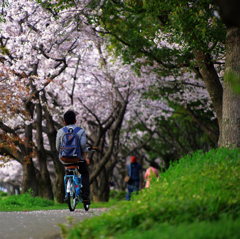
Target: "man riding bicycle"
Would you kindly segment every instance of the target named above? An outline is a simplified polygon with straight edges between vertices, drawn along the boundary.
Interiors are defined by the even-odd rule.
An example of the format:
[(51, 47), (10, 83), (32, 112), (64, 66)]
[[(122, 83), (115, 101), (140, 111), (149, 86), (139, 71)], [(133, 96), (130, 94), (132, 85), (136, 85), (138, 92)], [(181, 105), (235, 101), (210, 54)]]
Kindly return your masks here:
[[(80, 128), (78, 132), (76, 134), (78, 137), (80, 145), (81, 151), (82, 152), (80, 158), (81, 161), (78, 162), (73, 164), (69, 164), (65, 162), (62, 161), (60, 157), (59, 158), (60, 161), (66, 166), (76, 165), (78, 166), (78, 170), (81, 175), (82, 179), (82, 197), (84, 201), (87, 200), (89, 204), (90, 202), (90, 191), (89, 174), (87, 166), (88, 164), (89, 166), (90, 162), (86, 154), (87, 150), (86, 149), (86, 137), (85, 130), (81, 128)], [(58, 130), (56, 140), (56, 147), (58, 151), (59, 152), (60, 152), (60, 148), (62, 140), (62, 139), (65, 134), (64, 128), (66, 127), (69, 130), (73, 130), (78, 127), (74, 124), (76, 124), (76, 116), (74, 112), (70, 110), (64, 114), (64, 123), (66, 126)]]

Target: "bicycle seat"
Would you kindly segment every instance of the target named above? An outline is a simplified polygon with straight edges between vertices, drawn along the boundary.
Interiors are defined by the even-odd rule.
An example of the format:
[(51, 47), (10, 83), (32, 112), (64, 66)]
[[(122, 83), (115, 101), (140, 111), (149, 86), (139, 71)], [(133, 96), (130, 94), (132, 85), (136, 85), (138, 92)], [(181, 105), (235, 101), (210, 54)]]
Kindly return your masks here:
[(74, 165), (70, 166), (65, 166), (65, 167), (67, 170), (72, 169), (78, 169), (78, 166), (77, 165)]

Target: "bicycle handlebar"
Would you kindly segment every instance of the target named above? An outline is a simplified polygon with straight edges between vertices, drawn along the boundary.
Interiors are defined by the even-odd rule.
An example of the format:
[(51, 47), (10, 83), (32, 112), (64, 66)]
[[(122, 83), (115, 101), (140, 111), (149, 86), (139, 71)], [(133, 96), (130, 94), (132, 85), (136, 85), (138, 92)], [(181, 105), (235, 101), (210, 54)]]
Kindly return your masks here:
[(94, 151), (98, 149), (98, 147), (94, 147), (88, 146), (87, 149), (87, 151), (91, 151), (89, 150)]

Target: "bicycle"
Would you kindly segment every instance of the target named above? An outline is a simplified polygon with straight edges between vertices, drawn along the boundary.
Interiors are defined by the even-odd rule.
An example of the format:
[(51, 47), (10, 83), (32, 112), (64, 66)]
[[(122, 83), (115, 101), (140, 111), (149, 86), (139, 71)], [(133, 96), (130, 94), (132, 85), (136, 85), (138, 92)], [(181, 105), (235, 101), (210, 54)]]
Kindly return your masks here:
[[(87, 202), (82, 199), (82, 184), (81, 173), (79, 177), (78, 176), (78, 166), (76, 165), (72, 165), (70, 166), (64, 165), (66, 169), (66, 174), (64, 178), (65, 194), (65, 198), (67, 199), (67, 203), (70, 211), (74, 211), (76, 207), (77, 204), (82, 202), (84, 205), (85, 212), (89, 210), (90, 203), (87, 201)], [(93, 147), (89, 146), (88, 148), (87, 146), (87, 151), (95, 151), (96, 148), (97, 150), (97, 147)]]

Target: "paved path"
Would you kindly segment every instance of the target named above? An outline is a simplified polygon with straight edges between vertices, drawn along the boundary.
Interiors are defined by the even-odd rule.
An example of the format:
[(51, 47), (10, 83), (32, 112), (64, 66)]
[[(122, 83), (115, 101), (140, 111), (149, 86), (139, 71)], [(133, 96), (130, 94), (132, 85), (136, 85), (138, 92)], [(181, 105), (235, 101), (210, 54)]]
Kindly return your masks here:
[(21, 212), (0, 212), (0, 239), (61, 239), (60, 234), (60, 229), (57, 225), (58, 223), (63, 224), (68, 224), (67, 217), (70, 216), (74, 218), (73, 224), (79, 221), (89, 217), (93, 217), (95, 215), (99, 215), (107, 210), (105, 209), (91, 209), (87, 212), (83, 209), (77, 209), (73, 212), (71, 212), (67, 209), (65, 210), (55, 210), (43, 211)]

